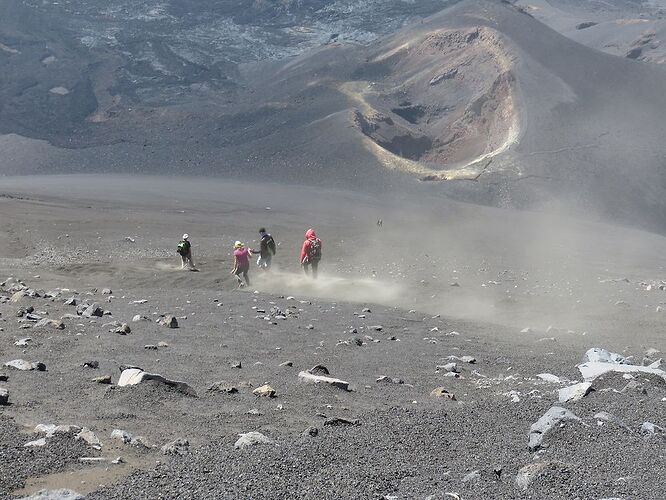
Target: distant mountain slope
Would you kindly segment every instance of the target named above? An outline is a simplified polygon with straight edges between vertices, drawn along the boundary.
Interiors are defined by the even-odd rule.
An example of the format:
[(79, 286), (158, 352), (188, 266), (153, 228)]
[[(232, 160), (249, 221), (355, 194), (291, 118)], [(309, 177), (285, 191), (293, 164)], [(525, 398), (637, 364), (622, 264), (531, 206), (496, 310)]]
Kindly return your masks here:
[(591, 0), (587, 1), (571, 0), (512, 0), (528, 13), (564, 35), (584, 45), (621, 57), (661, 64), (666, 63), (666, 3), (662, 0)]
[[(114, 55), (96, 60), (83, 50), (78, 59), (70, 55), (64, 62), (89, 67), (89, 72), (71, 72), (72, 81), (26, 84), (24, 93), (37, 87), (51, 99), (71, 99), (75, 117), (88, 114), (84, 120), (66, 122), (62, 132), (38, 133), (40, 122), (27, 112), (17, 114), (35, 127), (18, 128), (15, 121), (4, 121), (4, 131), (49, 140), (32, 146), (13, 136), (6, 136), (0, 146), (11, 153), (0, 165), (2, 172), (106, 171), (211, 174), (377, 190), (433, 190), (478, 203), (536, 208), (552, 205), (594, 213), (660, 230), (665, 229), (666, 209), (664, 186), (666, 79), (664, 68), (605, 54), (564, 37), (507, 1), (465, 0), (364, 45), (334, 40), (287, 59), (270, 59), (220, 70), (226, 79), (210, 77), (213, 66), (180, 77), (178, 59), (157, 58), (174, 63), (149, 85), (122, 86), (126, 66), (116, 66)], [(91, 93), (97, 98), (97, 109), (86, 104)], [(8, 39), (7, 47), (18, 45)]]

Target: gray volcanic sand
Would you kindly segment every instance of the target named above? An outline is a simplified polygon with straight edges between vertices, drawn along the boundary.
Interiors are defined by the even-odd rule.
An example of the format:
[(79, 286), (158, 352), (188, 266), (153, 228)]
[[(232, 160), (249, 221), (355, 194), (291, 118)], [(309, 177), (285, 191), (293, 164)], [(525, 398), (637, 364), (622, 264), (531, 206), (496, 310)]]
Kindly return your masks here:
[[(582, 379), (576, 367), (587, 348), (603, 347), (641, 362), (648, 347), (665, 351), (662, 279), (666, 241), (659, 235), (588, 221), (566, 212), (551, 215), (478, 207), (427, 196), (408, 199), (399, 193), (371, 196), (353, 192), (199, 179), (95, 176), (1, 178), (0, 277), (22, 279), (29, 288), (47, 291), (65, 289), (54, 299), (24, 297), (18, 304), (0, 303), (0, 362), (20, 358), (47, 364), (46, 372), (3, 369), (11, 405), (0, 408), (0, 494), (10, 498), (44, 488), (67, 487), (96, 498), (420, 498), (456, 493), (462, 498), (659, 498), (663, 495), (665, 439), (659, 435), (645, 437), (640, 430), (643, 421), (666, 427), (666, 383), (655, 377), (637, 377), (647, 392), (620, 391), (628, 382), (620, 376), (606, 376), (594, 382), (595, 391), (579, 401), (561, 404), (583, 419), (546, 434), (542, 451), (527, 450), (529, 427), (557, 401), (557, 389), (565, 385), (540, 381), (535, 375), (547, 372), (575, 382)], [(280, 244), (272, 273), (251, 269), (252, 287), (237, 291), (231, 274), (230, 248), (237, 238), (257, 247), (257, 228), (266, 226)], [(58, 318), (77, 309), (62, 303), (71, 296), (98, 302), (111, 317), (65, 319), (66, 329), (22, 328), (15, 311), (30, 304), (41, 317)], [(117, 384), (120, 365), (131, 365), (187, 383), (198, 393), (194, 398), (153, 381), (130, 387), (100, 385), (90, 379), (108, 373)], [(104, 445), (99, 453), (68, 436), (49, 437), (45, 447), (26, 449), (23, 444), (39, 437), (30, 431), (39, 423), (72, 424), (93, 429)], [(304, 230), (315, 226), (325, 245), (320, 279), (314, 282), (299, 273), (298, 253)], [(349, 382), (351, 391), (299, 383), (298, 372), (320, 363), (334, 376)], [(175, 246), (183, 232), (190, 233), (199, 274), (180, 270)], [(535, 461), (550, 463), (525, 491), (514, 484), (518, 469)], [(275, 442), (241, 450), (233, 449), (239, 432), (259, 431)], [(179, 437), (190, 440), (190, 455), (165, 457), (158, 448)], [(147, 450), (111, 441), (113, 428), (144, 437)], [(448, 378), (437, 367), (465, 354), (476, 358), (474, 365), (457, 360), (462, 378)], [(80, 456), (123, 457), (122, 465), (79, 463)], [(102, 325), (113, 320), (130, 324), (133, 332), (122, 337)], [(239, 389), (236, 395), (207, 391), (213, 383), (225, 380)], [(153, 320), (164, 313), (178, 316), (179, 329), (161, 327)], [(252, 390), (268, 382), (276, 391), (276, 398), (254, 397)], [(433, 398), (429, 393), (440, 385), (456, 395), (456, 401)], [(602, 410), (619, 418), (626, 427), (611, 422), (600, 425), (594, 415)], [(358, 421), (356, 426), (327, 426), (325, 420), (334, 416)], [(301, 435), (311, 425), (320, 429), (316, 438)], [(404, 383), (376, 382), (382, 375), (401, 379)], [(32, 337), (27, 347), (14, 346), (16, 339)], [(477, 469), (481, 477), (463, 482), (464, 476)], [(97, 370), (81, 366), (92, 359), (100, 362)], [(161, 342), (169, 344), (154, 351), (143, 347)], [(275, 318), (273, 306), (286, 313), (286, 319)], [(138, 313), (153, 321), (131, 322)]]

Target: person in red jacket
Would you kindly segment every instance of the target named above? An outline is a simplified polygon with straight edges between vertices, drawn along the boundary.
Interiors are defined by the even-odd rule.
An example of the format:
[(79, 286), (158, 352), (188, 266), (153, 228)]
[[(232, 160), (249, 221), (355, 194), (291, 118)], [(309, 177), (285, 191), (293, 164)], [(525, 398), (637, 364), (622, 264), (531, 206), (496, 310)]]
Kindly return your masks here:
[(300, 257), (301, 264), (306, 274), (309, 274), (309, 269), (311, 266), (313, 278), (317, 278), (318, 267), (322, 254), (322, 241), (317, 237), (314, 229), (310, 228), (305, 232), (305, 240), (302, 246)]

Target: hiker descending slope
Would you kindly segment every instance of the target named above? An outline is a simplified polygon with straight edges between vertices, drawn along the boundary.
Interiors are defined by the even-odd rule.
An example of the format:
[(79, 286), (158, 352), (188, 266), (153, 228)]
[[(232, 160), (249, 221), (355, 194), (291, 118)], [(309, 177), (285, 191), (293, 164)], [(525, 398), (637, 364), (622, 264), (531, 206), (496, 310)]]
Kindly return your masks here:
[[(238, 282), (238, 286), (242, 287), (246, 285), (250, 286), (250, 282), (248, 274), (249, 270), (251, 253), (249, 249), (245, 247), (243, 243), (237, 240), (234, 245), (234, 267), (231, 273), (235, 275)], [(241, 274), (245, 281), (245, 284), (241, 278)]]
[(189, 236), (187, 233), (182, 236), (182, 239), (179, 243), (177, 247), (177, 252), (181, 257), (182, 262), (181, 269), (185, 269), (186, 265), (190, 270), (196, 269), (192, 257), (192, 250), (191, 243), (189, 240)]
[(318, 265), (322, 256), (322, 241), (317, 237), (314, 229), (310, 228), (305, 232), (305, 240), (302, 246), (300, 258), (301, 264), (306, 274), (309, 274), (309, 269), (311, 266), (313, 278), (317, 279)]
[(272, 258), (276, 253), (276, 245), (272, 236), (268, 233), (267, 233), (265, 228), (262, 228), (258, 231), (261, 237), (260, 244), (260, 251), (250, 250), (251, 253), (260, 255), (257, 261), (257, 265), (261, 268), (267, 270), (271, 267)]

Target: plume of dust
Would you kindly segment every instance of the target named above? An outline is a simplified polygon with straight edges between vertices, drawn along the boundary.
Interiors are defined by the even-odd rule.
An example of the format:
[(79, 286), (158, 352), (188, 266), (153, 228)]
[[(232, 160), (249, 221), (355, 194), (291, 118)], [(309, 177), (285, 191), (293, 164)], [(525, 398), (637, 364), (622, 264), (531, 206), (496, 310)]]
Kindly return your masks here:
[(254, 273), (254, 279), (252, 287), (265, 292), (285, 294), (303, 297), (314, 297), (347, 302), (393, 304), (397, 302), (403, 291), (398, 284), (385, 282), (370, 278), (356, 278), (352, 279), (320, 273), (316, 279), (302, 273), (296, 273), (273, 269), (269, 272), (262, 273), (260, 272)]

